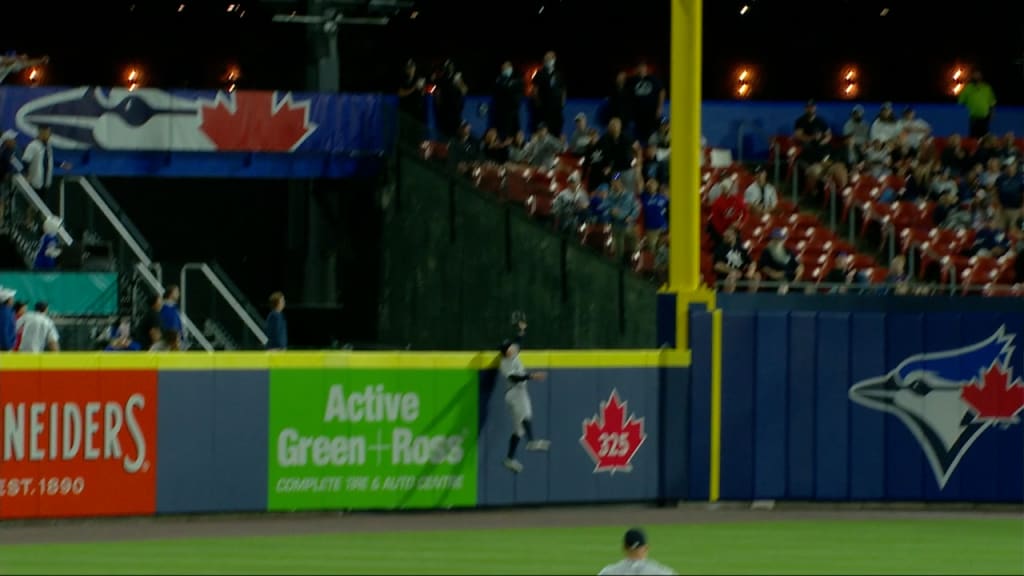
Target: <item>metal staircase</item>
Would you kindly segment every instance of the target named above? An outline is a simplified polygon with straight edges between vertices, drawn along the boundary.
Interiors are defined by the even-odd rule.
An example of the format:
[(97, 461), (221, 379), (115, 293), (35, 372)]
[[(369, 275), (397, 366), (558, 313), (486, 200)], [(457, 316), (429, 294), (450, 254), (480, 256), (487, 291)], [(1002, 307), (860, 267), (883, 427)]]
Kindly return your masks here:
[[(118, 273), (121, 315), (131, 317), (134, 326), (148, 309), (147, 303), (153, 295), (164, 292), (166, 285), (164, 277), (164, 267), (153, 259), (149, 244), (99, 180), (94, 177), (69, 177), (62, 181), (60, 187), (60, 214), (67, 230), (75, 231), (82, 239), (83, 266), (91, 260), (107, 261)], [(262, 348), (267, 340), (257, 311), (227, 277), (223, 270), (212, 263), (190, 263), (182, 268), (179, 285), (181, 293), (180, 307), (185, 339), (193, 350), (197, 348), (207, 351), (253, 349)], [(65, 242), (71, 245), (71, 238), (65, 231)]]

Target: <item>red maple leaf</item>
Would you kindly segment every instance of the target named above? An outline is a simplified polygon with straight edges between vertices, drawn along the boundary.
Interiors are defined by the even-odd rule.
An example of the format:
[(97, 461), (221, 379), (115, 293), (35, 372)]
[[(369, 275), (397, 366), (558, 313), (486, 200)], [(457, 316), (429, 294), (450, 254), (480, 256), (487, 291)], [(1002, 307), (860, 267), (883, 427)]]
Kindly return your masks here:
[(632, 414), (626, 419), (626, 402), (620, 402), (617, 391), (613, 390), (608, 401), (601, 403), (599, 414), (583, 421), (583, 434), (579, 440), (596, 464), (594, 472), (628, 472), (632, 470), (631, 460), (646, 439), (643, 418), (635, 418)]
[(287, 152), (293, 150), (315, 126), (306, 122), (308, 103), (293, 105), (289, 96), (275, 105), (275, 93), (264, 91), (241, 91), (233, 94), (231, 101), (219, 98), (212, 104), (203, 104), (201, 110), (202, 120), (201, 129), (220, 151), (246, 151)]
[(982, 380), (981, 386), (976, 379), (961, 390), (961, 397), (977, 415), (979, 420), (983, 420), (1006, 423), (1014, 423), (1018, 421), (1017, 416), (1024, 408), (1024, 384), (1019, 377), (1011, 383), (1011, 372), (1010, 368), (1004, 369), (998, 361), (994, 361), (988, 369), (981, 372)]

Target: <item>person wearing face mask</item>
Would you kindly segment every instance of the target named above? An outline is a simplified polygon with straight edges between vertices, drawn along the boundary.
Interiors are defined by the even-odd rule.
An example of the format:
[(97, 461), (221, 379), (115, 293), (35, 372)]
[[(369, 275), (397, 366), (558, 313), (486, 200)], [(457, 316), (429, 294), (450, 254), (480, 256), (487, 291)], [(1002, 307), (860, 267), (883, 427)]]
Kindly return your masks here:
[(547, 52), (544, 57), (544, 66), (536, 74), (533, 79), (532, 90), (532, 96), (534, 107), (533, 125), (546, 124), (551, 134), (557, 137), (561, 137), (564, 129), (564, 118), (563, 113), (567, 95), (563, 78), (561, 72), (556, 69), (556, 56), (554, 52)]
[(514, 75), (514, 70), (511, 62), (507, 61), (502, 64), (500, 73), (495, 83), (492, 97), (490, 127), (497, 130), (499, 139), (504, 141), (513, 138), (520, 128), (520, 119), (519, 114), (523, 92), (523, 81)]

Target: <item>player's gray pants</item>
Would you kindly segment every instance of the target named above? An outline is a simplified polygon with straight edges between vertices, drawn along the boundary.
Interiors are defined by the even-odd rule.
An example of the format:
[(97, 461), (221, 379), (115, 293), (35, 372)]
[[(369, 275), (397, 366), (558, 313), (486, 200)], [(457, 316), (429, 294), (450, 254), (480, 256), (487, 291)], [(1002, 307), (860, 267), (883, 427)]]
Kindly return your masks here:
[(532, 404), (528, 392), (524, 386), (514, 386), (507, 391), (505, 395), (506, 406), (509, 412), (513, 425), (515, 434), (520, 437), (524, 436), (525, 432), (523, 421), (532, 419)]

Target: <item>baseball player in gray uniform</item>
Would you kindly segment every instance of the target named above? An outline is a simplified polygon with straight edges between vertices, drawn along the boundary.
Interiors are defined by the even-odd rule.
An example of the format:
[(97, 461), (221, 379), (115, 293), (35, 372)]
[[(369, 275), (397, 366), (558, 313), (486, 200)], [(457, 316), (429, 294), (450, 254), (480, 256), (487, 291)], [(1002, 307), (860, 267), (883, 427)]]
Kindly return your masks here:
[(524, 338), (527, 325), (523, 320), (516, 323), (518, 333), (514, 339), (503, 341), (501, 348), (502, 356), (499, 369), (506, 382), (505, 400), (514, 428), (509, 443), (509, 448), (504, 463), (505, 467), (516, 473), (522, 471), (523, 466), (516, 458), (516, 451), (523, 435), (527, 438), (527, 451), (547, 451), (551, 442), (540, 439), (534, 439), (532, 427), (532, 405), (526, 383), (531, 380), (542, 381), (546, 379), (546, 372), (527, 372), (519, 356), (522, 340)]
[(648, 552), (647, 539), (645, 534), (640, 528), (632, 528), (625, 533), (624, 544), (625, 558), (619, 562), (607, 566), (599, 572), (599, 576), (626, 575), (664, 575), (675, 576), (676, 572), (670, 568), (647, 558)]

